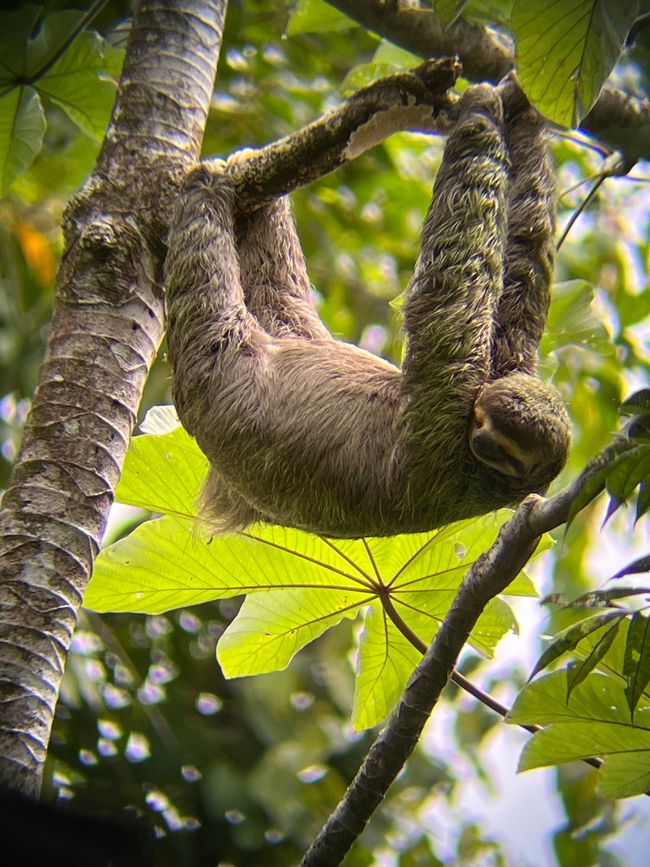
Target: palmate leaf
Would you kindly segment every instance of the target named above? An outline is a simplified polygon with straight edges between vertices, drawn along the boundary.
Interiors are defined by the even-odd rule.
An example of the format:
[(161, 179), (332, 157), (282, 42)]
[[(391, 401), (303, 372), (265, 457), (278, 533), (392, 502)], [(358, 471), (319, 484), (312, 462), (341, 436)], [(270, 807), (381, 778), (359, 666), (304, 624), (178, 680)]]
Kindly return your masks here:
[(29, 166), (42, 147), (46, 124), (41, 98), (46, 97), (61, 107), (86, 134), (100, 142), (106, 127), (116, 92), (116, 81), (121, 65), (123, 52), (110, 46), (96, 33), (82, 32), (48, 70), (47, 65), (57, 57), (69, 36), (84, 17), (84, 12), (70, 10), (55, 12), (44, 17), (35, 35), (31, 35), (43, 10), (33, 5), (25, 5), (21, 10), (9, 13), (0, 13), (0, 150), (0, 194), (22, 172)]
[[(359, 668), (356, 679), (353, 712), (353, 726), (358, 730), (370, 727), (381, 721), (396, 703), (414, 667), (422, 656), (389, 618), (380, 601), (376, 599), (364, 613), (364, 625), (359, 644)], [(491, 656), (493, 648), (505, 634), (517, 626), (510, 608), (502, 600), (496, 599), (490, 602), (470, 636), (469, 643), (485, 655)], [(437, 612), (412, 608), (403, 618), (408, 627), (413, 631), (424, 645), (429, 645), (456, 594), (452, 592), (437, 596)], [(427, 603), (421, 597), (417, 603), (421, 606)], [(395, 604), (398, 611), (403, 607), (399, 604)]]
[(259, 591), (324, 588), (345, 590), (357, 593), (365, 599), (368, 595), (368, 583), (359, 578), (344, 560), (321, 537), (272, 525), (259, 525), (254, 533), (226, 535), (210, 539), (202, 538), (193, 520), (166, 516), (141, 524), (129, 535), (100, 552), (84, 602), (86, 606), (100, 612), (127, 611), (155, 614), (176, 608)]
[(602, 673), (592, 673), (575, 688), (567, 701), (567, 672), (556, 672), (540, 679), (524, 688), (507, 719), (510, 723), (548, 726), (533, 736), (524, 749), (520, 760), (519, 771), (540, 767), (592, 756), (601, 756), (605, 762), (600, 774), (600, 783), (604, 795), (613, 799), (644, 793), (650, 788), (650, 703), (646, 694), (633, 716), (628, 706), (623, 685), (618, 679)]
[[(112, 47), (97, 32), (83, 31), (44, 76), (38, 79), (35, 85), (38, 91), (56, 103), (85, 134), (97, 141), (101, 141), (107, 126), (114, 101), (117, 84), (124, 54), (122, 50)], [(54, 54), (73, 28), (82, 14), (68, 10), (51, 14), (45, 18), (42, 27), (30, 47), (28, 61), (32, 69), (40, 67), (42, 62)]]
[(30, 165), (41, 149), (46, 126), (44, 113), (39, 97), (32, 87), (24, 85), (27, 43), (40, 11), (37, 6), (25, 4), (21, 9), (7, 13), (0, 12), (0, 194), (4, 193), (13, 180)]
[[(453, 599), (462, 577), (474, 558), (494, 539), (501, 521), (494, 515), (432, 533), (386, 539), (330, 540), (294, 530), (268, 525), (256, 526), (251, 532), (202, 540), (191, 520), (168, 516), (143, 523), (128, 536), (101, 552), (84, 604), (98, 611), (156, 612), (249, 593), (238, 616), (220, 639), (217, 656), (227, 677), (261, 673), (284, 668), (298, 650), (345, 617), (351, 618), (371, 602), (374, 615), (367, 619), (361, 642), (353, 721), (358, 728), (376, 724), (394, 703), (419, 654), (395, 625), (384, 617), (378, 595), (390, 587), (391, 601), (410, 630), (425, 644), (431, 640)], [(492, 600), (469, 639), (475, 647), (487, 655), (515, 622), (509, 609), (501, 600)], [(517, 593), (534, 592), (524, 577), (515, 588)], [(381, 693), (377, 691), (377, 677), (385, 674)], [(473, 540), (462, 548), (459, 538)]]
[(360, 637), (357, 664), (359, 675), (355, 680), (355, 688), (352, 718), (354, 728), (360, 730), (371, 727), (386, 717), (395, 704), (409, 676), (421, 658), (421, 652), (405, 639), (388, 617), (378, 600), (366, 609), (364, 616), (364, 628)]
[(235, 620), (225, 631), (217, 646), (217, 656), (225, 676), (232, 677), (265, 673), (285, 669), (297, 651), (346, 617), (357, 617), (360, 607), (372, 601), (375, 595), (369, 592), (360, 594), (356, 588), (348, 590), (320, 587), (316, 590), (308, 588), (280, 590), (247, 596)]
[[(330, 539), (273, 525), (257, 525), (245, 533), (209, 538), (195, 520), (197, 495), (208, 463), (194, 442), (164, 408), (146, 418), (144, 428), (158, 431), (133, 438), (117, 493), (118, 500), (164, 515), (141, 524), (130, 535), (101, 551), (84, 603), (95, 610), (152, 613), (238, 595), (247, 595), (239, 614), (220, 639), (217, 658), (229, 678), (283, 669), (298, 650), (343, 619), (367, 612), (360, 642), (354, 713), (355, 725), (360, 728), (378, 723), (393, 705), (421, 652), (408, 640), (411, 635), (420, 648), (430, 642), (446, 614), (467, 569), (493, 542), (508, 511), (449, 525), (433, 532), (386, 538), (348, 540)], [(498, 598), (488, 605), (470, 637), (470, 643), (483, 655), (490, 655), (500, 638), (516, 625), (509, 607)], [(506, 591), (513, 595), (536, 595), (530, 580), (521, 574)], [(389, 597), (393, 619), (387, 615), (380, 599)], [(544, 539), (541, 550), (551, 543)]]

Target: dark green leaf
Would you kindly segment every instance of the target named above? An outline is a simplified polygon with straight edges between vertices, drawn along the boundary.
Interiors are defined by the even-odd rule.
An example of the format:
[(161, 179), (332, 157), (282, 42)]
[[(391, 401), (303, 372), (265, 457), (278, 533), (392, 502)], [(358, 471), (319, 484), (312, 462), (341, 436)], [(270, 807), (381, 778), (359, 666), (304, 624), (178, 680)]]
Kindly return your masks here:
[[(619, 570), (612, 578), (619, 578), (629, 574), (636, 574), (648, 571), (650, 571), (650, 555), (644, 555), (644, 556), (633, 561), (621, 570)], [(642, 592), (646, 592), (644, 589)]]
[(611, 611), (583, 620), (565, 630), (557, 637), (540, 657), (531, 674), (529, 680), (565, 653), (573, 649), (587, 636), (608, 624), (613, 620), (619, 620), (625, 616), (625, 612)]
[(625, 428), (625, 432), (630, 439), (633, 439), (646, 444), (650, 442), (650, 415), (635, 416)]
[[(62, 108), (79, 128), (95, 140), (101, 140), (109, 119), (115, 96), (117, 81), (123, 57), (123, 52), (108, 45), (96, 32), (83, 32), (36, 85), (40, 93), (45, 94)], [(42, 32), (49, 45), (62, 36), (62, 19), (66, 13), (60, 13), (49, 17), (45, 20)]]
[(27, 48), (31, 34), (41, 11), (38, 6), (27, 4), (15, 11), (0, 13), (0, 94), (5, 96), (6, 88), (16, 84), (16, 78), (26, 76), (26, 64)]
[(625, 692), (630, 710), (634, 712), (650, 680), (650, 619), (640, 612), (636, 612), (632, 617), (628, 632), (624, 656), (624, 663), (623, 672), (627, 680)]
[(607, 521), (618, 508), (629, 500), (636, 488), (643, 483), (647, 483), (650, 478), (650, 448), (644, 445), (633, 445), (626, 453), (615, 460), (607, 469), (606, 487), (611, 499), (609, 504), (605, 521)]
[(620, 618), (606, 629), (603, 634), (586, 657), (569, 668), (567, 678), (567, 701), (573, 691), (588, 675), (599, 663), (612, 645), (620, 625)]
[(621, 414), (627, 416), (642, 415), (650, 413), (650, 389), (642, 389), (633, 394), (622, 403), (619, 410)]
[(635, 522), (636, 522), (647, 513), (650, 508), (650, 484), (644, 481), (640, 484), (638, 493), (635, 517)]

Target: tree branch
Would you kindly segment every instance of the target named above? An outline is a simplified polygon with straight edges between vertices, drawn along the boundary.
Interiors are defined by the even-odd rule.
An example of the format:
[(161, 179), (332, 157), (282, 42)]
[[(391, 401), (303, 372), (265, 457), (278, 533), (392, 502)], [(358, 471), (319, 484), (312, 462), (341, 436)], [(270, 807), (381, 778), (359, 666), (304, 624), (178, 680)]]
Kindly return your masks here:
[[(455, 58), (443, 58), (435, 61), (427, 61), (413, 70), (383, 78), (354, 94), (339, 108), (279, 140), (261, 148), (238, 151), (228, 160), (225, 169), (236, 186), (238, 207), (248, 210), (262, 204), (264, 200), (290, 192), (321, 177), (360, 155), (395, 132), (407, 129), (432, 130), (446, 127), (456, 111), (457, 97), (448, 93), (460, 72), (460, 66)], [(217, 161), (216, 174), (224, 171), (223, 162)]]
[[(464, 75), (472, 81), (499, 81), (514, 65), (515, 59), (512, 41), (496, 31), (459, 20), (444, 31), (431, 11), (400, 8), (399, 4), (385, 0), (326, 0), (333, 6), (367, 29), (421, 57), (457, 55), (463, 66)], [(628, 95), (619, 89), (606, 84), (588, 115), (583, 120), (581, 128), (612, 150), (620, 150), (632, 159), (650, 159), (650, 101)], [(630, 143), (634, 143), (638, 152), (629, 153)]]
[(64, 220), (66, 247), (57, 279), (55, 307), (47, 351), (20, 452), (0, 514), (0, 668), (2, 672), (2, 719), (0, 723), (0, 782), (29, 796), (37, 796), (58, 692), (77, 615), (101, 539), (147, 375), (163, 334), (163, 304), (159, 275), (165, 226), (182, 169), (196, 162), (212, 93), (226, 0), (141, 0), (134, 19), (114, 112), (95, 169), (84, 189), (69, 203)]
[(301, 867), (334, 867), (340, 863), (363, 829), (413, 750), (471, 632), (487, 603), (506, 588), (530, 559), (542, 534), (566, 522), (573, 501), (591, 485), (590, 500), (600, 493), (604, 484), (595, 484), (604, 466), (627, 445), (625, 440), (619, 439), (602, 452), (572, 484), (548, 500), (532, 494), (521, 504), (511, 519), (503, 527), (491, 548), (477, 559), (468, 572), (437, 634), (410, 678), (399, 702), (342, 799), (301, 861)]

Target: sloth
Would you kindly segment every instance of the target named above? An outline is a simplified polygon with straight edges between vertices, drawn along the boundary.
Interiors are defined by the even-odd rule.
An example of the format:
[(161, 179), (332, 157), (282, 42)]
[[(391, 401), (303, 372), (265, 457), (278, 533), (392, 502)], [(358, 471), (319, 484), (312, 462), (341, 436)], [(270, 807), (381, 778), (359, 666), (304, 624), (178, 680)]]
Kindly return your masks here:
[(461, 99), (458, 119), (447, 140), (421, 236), (420, 252), (404, 300), (405, 355), (402, 368), (332, 336), (315, 311), (305, 263), (286, 196), (242, 213), (238, 211), (236, 185), (225, 170), (198, 166), (189, 175), (170, 230), (166, 275), (169, 356), (173, 369), (173, 394), (180, 419), (211, 462), (202, 498), (202, 515), (213, 532), (241, 531), (258, 520), (293, 527), (330, 537), (352, 538), (424, 531), (520, 502), (529, 492), (543, 492), (564, 465), (570, 441), (569, 419), (557, 389), (535, 376), (537, 348), (545, 325), (554, 257), (555, 203), (554, 182), (546, 151), (543, 120), (518, 90), (502, 82), (497, 88), (484, 84), (467, 88)]

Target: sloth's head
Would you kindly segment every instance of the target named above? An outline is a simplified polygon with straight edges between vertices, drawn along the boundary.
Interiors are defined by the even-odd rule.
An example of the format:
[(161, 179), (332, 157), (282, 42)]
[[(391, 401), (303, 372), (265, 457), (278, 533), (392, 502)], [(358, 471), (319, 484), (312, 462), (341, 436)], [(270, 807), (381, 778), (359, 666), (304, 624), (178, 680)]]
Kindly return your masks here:
[(497, 474), (509, 490), (518, 493), (541, 491), (558, 475), (566, 461), (571, 440), (570, 422), (561, 398), (555, 387), (528, 374), (513, 373), (487, 384), (481, 389), (475, 402), (469, 437), (469, 445), (475, 458)]

